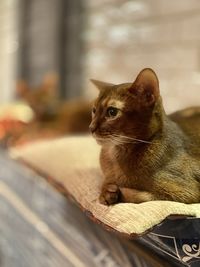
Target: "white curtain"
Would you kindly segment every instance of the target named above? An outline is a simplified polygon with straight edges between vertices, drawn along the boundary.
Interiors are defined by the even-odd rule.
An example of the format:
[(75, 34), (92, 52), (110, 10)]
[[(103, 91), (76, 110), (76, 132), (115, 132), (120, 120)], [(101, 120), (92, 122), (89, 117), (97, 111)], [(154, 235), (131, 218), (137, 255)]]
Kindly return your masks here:
[(17, 15), (18, 0), (1, 0), (0, 3), (0, 104), (11, 101), (14, 95), (15, 88), (16, 68), (16, 62), (18, 46)]

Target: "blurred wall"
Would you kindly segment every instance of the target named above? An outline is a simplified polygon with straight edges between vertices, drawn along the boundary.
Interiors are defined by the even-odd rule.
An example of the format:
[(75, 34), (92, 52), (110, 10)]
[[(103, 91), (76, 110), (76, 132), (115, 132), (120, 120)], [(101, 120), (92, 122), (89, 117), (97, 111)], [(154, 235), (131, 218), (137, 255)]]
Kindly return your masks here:
[(18, 33), (17, 16), (18, 0), (1, 0), (0, 3), (0, 103), (6, 102), (12, 99), (14, 95), (15, 86), (16, 72), (17, 51), (18, 47)]
[(58, 74), (60, 83), (59, 86), (62, 96), (68, 98), (81, 94), (82, 78), (82, 69), (81, 67), (83, 51), (83, 43), (81, 39), (81, 35), (84, 25), (84, 8), (83, 1), (79, 0), (28, 0), (19, 0), (20, 7), (19, 18), (19, 29), (20, 33), (19, 46), (18, 77), (24, 79), (33, 87), (38, 86), (47, 74), (52, 72)]
[(158, 0), (96, 0), (87, 0), (89, 21), (88, 28), (85, 33), (85, 37), (87, 45), (87, 50), (85, 68), (85, 78), (86, 95), (95, 95), (95, 90), (92, 85), (88, 82), (88, 78), (92, 78), (104, 80), (109, 82), (118, 83), (133, 81), (136, 75), (142, 68), (149, 67), (154, 68), (160, 79), (160, 85), (166, 108), (168, 112), (190, 105), (200, 105), (200, 37), (199, 33), (200, 25), (200, 0), (178, 0), (174, 1)]
[[(178, 0), (174, 1), (158, 0), (47, 0), (0, 0), (0, 64), (1, 70), (0, 75), (1, 81), (0, 102), (11, 99), (15, 86), (13, 82), (15, 77), (24, 78), (33, 86), (39, 84), (47, 72), (55, 71), (59, 73), (61, 80), (62, 95), (66, 97), (74, 97), (82, 94), (86, 97), (94, 97), (97, 92), (89, 82), (89, 78), (99, 79), (115, 83), (133, 81), (138, 72), (145, 67), (153, 67), (160, 78), (160, 85), (166, 108), (168, 112), (190, 105), (199, 105), (200, 101), (200, 37), (199, 33), (200, 23), (200, 0)], [(17, 73), (15, 68), (17, 58)]]

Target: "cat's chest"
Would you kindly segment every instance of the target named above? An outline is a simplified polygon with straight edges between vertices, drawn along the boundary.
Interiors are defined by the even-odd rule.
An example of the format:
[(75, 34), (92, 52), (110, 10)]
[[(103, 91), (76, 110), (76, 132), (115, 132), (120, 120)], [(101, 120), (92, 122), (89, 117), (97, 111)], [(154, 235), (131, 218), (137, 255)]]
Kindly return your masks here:
[(102, 149), (100, 159), (101, 167), (106, 178), (116, 182), (120, 185), (129, 186), (136, 186), (139, 180), (139, 178), (137, 174), (134, 170), (134, 165), (132, 161), (130, 160), (130, 156), (127, 155), (125, 151), (121, 152), (117, 150), (114, 146), (110, 146), (105, 149)]

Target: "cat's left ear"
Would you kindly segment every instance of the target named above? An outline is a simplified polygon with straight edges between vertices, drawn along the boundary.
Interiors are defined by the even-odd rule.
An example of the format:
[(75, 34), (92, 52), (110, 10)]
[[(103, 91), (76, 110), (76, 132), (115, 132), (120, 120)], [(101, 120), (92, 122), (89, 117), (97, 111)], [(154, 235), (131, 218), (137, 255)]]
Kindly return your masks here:
[(141, 71), (132, 85), (129, 89), (129, 90), (134, 96), (138, 98), (139, 102), (144, 106), (150, 106), (154, 104), (159, 97), (160, 94), (159, 89), (159, 81), (156, 74), (152, 69), (148, 68), (146, 68)]
[(104, 90), (106, 89), (114, 86), (114, 84), (100, 81), (99, 80), (91, 79), (89, 80), (96, 86), (99, 91)]

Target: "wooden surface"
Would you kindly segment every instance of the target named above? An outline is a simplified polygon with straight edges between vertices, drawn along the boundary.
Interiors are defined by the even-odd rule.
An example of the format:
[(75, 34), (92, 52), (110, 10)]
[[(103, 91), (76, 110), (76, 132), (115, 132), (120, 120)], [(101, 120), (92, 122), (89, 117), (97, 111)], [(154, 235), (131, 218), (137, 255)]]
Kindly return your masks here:
[(147, 251), (136, 242), (125, 240), (105, 230), (100, 226), (91, 221), (79, 208), (65, 198), (48, 184), (44, 179), (27, 168), (16, 163), (10, 160), (4, 153), (0, 153), (0, 267), (62, 267), (71, 266), (80, 267), (84, 266), (89, 267), (116, 267), (121, 266), (125, 267), (134, 266), (147, 267), (172, 266), (154, 253)]

